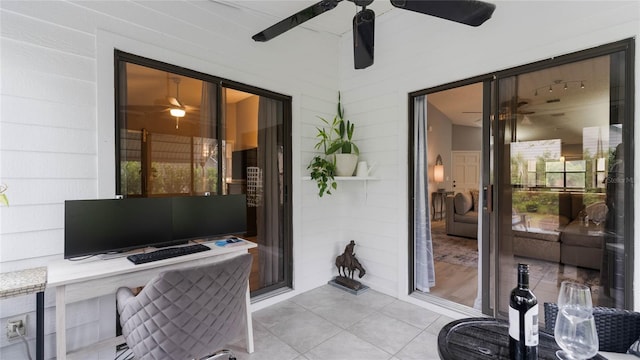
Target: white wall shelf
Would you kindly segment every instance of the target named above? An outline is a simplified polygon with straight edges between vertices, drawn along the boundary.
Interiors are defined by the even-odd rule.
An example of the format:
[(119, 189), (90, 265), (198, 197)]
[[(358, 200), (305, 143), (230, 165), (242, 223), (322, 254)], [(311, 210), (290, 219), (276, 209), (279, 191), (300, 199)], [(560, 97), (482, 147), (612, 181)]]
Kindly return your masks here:
[[(337, 176), (333, 178), (337, 181), (362, 181), (375, 180), (379, 180), (378, 178), (374, 177), (370, 177), (346, 176)], [(311, 176), (306, 176), (301, 178), (304, 180), (311, 180)]]
[[(363, 181), (364, 186), (365, 198), (368, 198), (367, 182), (373, 180), (379, 180), (378, 178), (369, 176), (365, 177), (353, 176), (336, 176), (334, 178), (336, 182), (345, 181)], [(312, 180), (310, 176), (306, 176), (301, 178), (304, 180)]]

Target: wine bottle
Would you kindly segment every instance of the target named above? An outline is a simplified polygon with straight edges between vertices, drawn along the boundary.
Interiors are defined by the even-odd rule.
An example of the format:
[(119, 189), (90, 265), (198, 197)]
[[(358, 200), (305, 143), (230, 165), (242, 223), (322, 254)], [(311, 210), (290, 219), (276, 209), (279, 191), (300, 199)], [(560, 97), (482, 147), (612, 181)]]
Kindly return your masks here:
[(529, 264), (518, 264), (518, 283), (517, 287), (513, 289), (510, 296), (509, 315), (509, 347), (510, 359), (521, 360), (534, 360), (538, 358), (538, 344), (539, 340), (538, 329), (538, 303), (536, 298), (533, 293), (529, 288)]

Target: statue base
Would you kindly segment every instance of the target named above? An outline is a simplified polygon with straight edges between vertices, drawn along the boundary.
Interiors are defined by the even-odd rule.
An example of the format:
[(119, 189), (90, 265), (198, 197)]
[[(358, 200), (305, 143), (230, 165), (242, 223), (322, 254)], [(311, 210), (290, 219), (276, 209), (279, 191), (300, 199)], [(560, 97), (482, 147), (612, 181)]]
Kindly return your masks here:
[(368, 286), (364, 285), (358, 281), (348, 278), (341, 276), (336, 276), (334, 279), (329, 281), (328, 284), (348, 292), (355, 295), (358, 295), (368, 290), (369, 288)]

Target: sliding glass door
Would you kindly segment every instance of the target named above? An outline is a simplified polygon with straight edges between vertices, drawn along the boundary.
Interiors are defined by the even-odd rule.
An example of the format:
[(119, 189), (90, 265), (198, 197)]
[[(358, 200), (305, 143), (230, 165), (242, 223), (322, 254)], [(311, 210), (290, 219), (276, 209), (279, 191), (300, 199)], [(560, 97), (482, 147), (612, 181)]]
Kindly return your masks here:
[(487, 294), (485, 310), (502, 317), (507, 317), (509, 293), (516, 284), (516, 267), (518, 263), (528, 263), (531, 268), (530, 279), (531, 287), (539, 302), (556, 302), (560, 282), (569, 280), (590, 285), (595, 305), (620, 308), (631, 307), (631, 260), (629, 256), (632, 243), (631, 229), (624, 219), (631, 219), (631, 203), (624, 200), (631, 198), (631, 188), (625, 179), (631, 179), (630, 161), (624, 155), (631, 147), (632, 124), (629, 109), (630, 88), (625, 43), (593, 50), (525, 67), (516, 73), (498, 76), (494, 84), (493, 113), (491, 118), (493, 147), (486, 150), (493, 160), (492, 177), (493, 194), (491, 254), (488, 284), (495, 284), (495, 289)]
[(245, 194), (247, 202), (246, 212), (247, 230), (240, 235), (258, 244), (257, 249), (252, 249), (253, 261), (250, 283), (252, 295), (259, 295), (278, 288), (291, 286), (291, 207), (287, 192), (291, 183), (291, 99), (283, 95), (134, 55), (116, 51), (116, 103), (118, 111), (116, 121), (116, 193), (126, 197), (212, 196), (231, 194)]
[[(466, 239), (477, 235), (479, 298), (472, 302), (469, 294), (463, 302), (446, 295), (439, 298), (449, 300), (454, 308), (459, 304), (481, 308), (484, 314), (507, 318), (509, 293), (516, 286), (518, 262), (530, 264), (530, 284), (540, 303), (556, 302), (561, 281), (570, 280), (590, 285), (595, 305), (629, 309), (633, 307), (632, 291), (633, 259), (633, 203), (633, 163), (630, 155), (633, 148), (633, 69), (634, 59), (633, 39), (612, 44), (410, 94), (411, 132), (409, 140), (413, 165), (409, 176), (410, 200), (410, 265), (410, 287), (415, 294), (438, 294), (440, 279), (458, 276), (437, 265), (445, 258), (439, 256), (434, 230), (441, 224), (447, 237)], [(445, 137), (468, 143), (475, 141), (468, 132), (454, 137), (451, 133), (443, 133), (439, 125), (443, 116), (450, 127), (453, 119), (437, 108), (430, 114), (428, 104), (437, 103), (438, 96), (479, 83), (480, 106), (473, 109), (480, 123), (481, 143), (479, 195), (467, 202), (465, 196), (455, 199), (464, 189), (455, 187), (456, 169), (446, 168), (455, 149), (442, 146), (441, 138)], [(433, 191), (442, 185), (434, 181), (437, 156), (443, 153), (445, 168), (444, 192), (452, 192), (441, 220), (427, 216), (435, 210), (429, 204)], [(473, 208), (478, 219), (472, 236), (463, 230), (469, 225), (464, 220)], [(464, 103), (466, 96), (445, 103)], [(420, 283), (426, 277), (435, 281)]]

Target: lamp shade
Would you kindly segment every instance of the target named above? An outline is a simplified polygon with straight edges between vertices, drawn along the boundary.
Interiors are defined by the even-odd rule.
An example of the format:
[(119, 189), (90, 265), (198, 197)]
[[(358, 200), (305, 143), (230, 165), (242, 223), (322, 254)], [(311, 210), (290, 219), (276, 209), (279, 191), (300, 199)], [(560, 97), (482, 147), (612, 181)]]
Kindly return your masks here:
[(440, 183), (444, 181), (444, 168), (441, 156), (438, 153), (434, 167), (434, 181), (438, 183)]
[(441, 165), (435, 165), (434, 168), (434, 181), (439, 183), (444, 181), (444, 166), (440, 164)]

